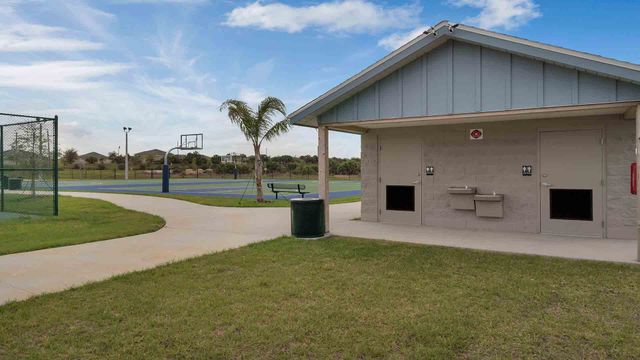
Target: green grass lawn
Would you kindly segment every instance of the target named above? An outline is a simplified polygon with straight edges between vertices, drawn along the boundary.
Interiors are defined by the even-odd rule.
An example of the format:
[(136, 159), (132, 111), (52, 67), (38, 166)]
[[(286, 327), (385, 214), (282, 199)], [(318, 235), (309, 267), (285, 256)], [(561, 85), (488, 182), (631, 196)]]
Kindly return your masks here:
[[(265, 200), (265, 202), (260, 203), (250, 198), (241, 200), (237, 198), (220, 197), (210, 196), (180, 195), (176, 194), (141, 194), (143, 195), (163, 197), (187, 201), (203, 205), (225, 207), (290, 207), (290, 201), (281, 199), (277, 200)], [(330, 204), (337, 204), (355, 202), (361, 201), (361, 197), (359, 196), (351, 196), (332, 199), (330, 200)], [(142, 195), (138, 193), (137, 195)]]
[(0, 358), (112, 358), (382, 358), (528, 358), (551, 359), (584, 358), (637, 358), (640, 340), (640, 266), (482, 252), (469, 250), (333, 237), (325, 240), (309, 241), (282, 238), (123, 276), (82, 287), (0, 307)]
[(0, 221), (0, 255), (89, 242), (139, 234), (155, 231), (163, 227), (165, 223), (162, 218), (148, 214), (125, 209), (105, 201), (89, 199), (68, 197), (60, 197), (60, 216), (26, 217)]
[(4, 203), (6, 212), (16, 212), (35, 215), (52, 215), (54, 212), (54, 199), (53, 195), (42, 195), (32, 196), (27, 192), (18, 194), (8, 193), (4, 193)]

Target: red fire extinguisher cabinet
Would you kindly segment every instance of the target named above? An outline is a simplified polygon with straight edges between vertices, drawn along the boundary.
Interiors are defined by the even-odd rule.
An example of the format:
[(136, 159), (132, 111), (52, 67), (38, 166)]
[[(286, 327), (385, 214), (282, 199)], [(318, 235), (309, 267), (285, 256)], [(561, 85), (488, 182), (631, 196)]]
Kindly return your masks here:
[(637, 174), (638, 176), (637, 167), (637, 163), (635, 162), (631, 164), (630, 179), (630, 193), (636, 195), (637, 193)]

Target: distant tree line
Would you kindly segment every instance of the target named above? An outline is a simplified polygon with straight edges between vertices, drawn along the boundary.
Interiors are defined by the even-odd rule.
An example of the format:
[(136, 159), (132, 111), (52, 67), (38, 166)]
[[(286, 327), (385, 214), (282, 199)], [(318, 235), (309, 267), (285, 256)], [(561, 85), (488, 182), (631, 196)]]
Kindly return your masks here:
[[(251, 155), (239, 154), (233, 156), (234, 162), (223, 162), (220, 155), (207, 156), (196, 152), (178, 155), (172, 153), (167, 157), (173, 173), (180, 173), (188, 171), (206, 171), (218, 174), (233, 174), (235, 169), (241, 174), (251, 174), (254, 168), (255, 156)], [(314, 155), (292, 156), (288, 155), (274, 156), (261, 155), (266, 174), (282, 174), (306, 176), (316, 175), (318, 171), (318, 158)], [(90, 157), (86, 158), (83, 165), (78, 163), (79, 156), (76, 150), (72, 148), (63, 151), (60, 159), (62, 167), (67, 168), (104, 170), (116, 168), (123, 171), (125, 160), (124, 155), (114, 152), (108, 153), (108, 161), (100, 160)], [(329, 159), (329, 171), (331, 175), (360, 176), (360, 158), (340, 158), (334, 157)], [(151, 156), (144, 157), (136, 156), (130, 156), (130, 169), (139, 170), (161, 170), (163, 159)]]

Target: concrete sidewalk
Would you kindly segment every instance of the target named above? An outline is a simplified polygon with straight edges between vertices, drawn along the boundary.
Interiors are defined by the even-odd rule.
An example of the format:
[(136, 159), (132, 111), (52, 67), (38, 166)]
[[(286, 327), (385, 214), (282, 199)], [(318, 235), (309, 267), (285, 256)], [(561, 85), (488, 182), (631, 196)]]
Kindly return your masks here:
[(106, 200), (126, 208), (161, 216), (166, 220), (166, 226), (157, 232), (116, 239), (0, 256), (0, 304), (13, 300), (21, 300), (37, 294), (58, 291), (89, 282), (106, 279), (112, 276), (153, 267), (173, 261), (238, 247), (254, 242), (271, 239), (290, 233), (289, 208), (230, 208), (205, 206), (183, 201), (157, 197), (91, 193), (67, 193), (71, 195)]

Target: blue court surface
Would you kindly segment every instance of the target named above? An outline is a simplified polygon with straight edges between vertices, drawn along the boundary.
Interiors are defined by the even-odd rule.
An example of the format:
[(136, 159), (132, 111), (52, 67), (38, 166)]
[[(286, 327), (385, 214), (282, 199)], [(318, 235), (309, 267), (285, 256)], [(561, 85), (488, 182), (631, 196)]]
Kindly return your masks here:
[[(256, 191), (254, 181), (245, 179), (234, 180), (230, 179), (172, 179), (170, 183), (170, 193), (178, 195), (211, 196), (237, 198), (243, 197), (248, 198), (255, 198)], [(145, 180), (92, 180), (60, 181), (59, 186), (60, 191), (82, 191), (111, 193), (152, 194), (161, 194), (161, 179), (147, 179)], [(337, 198), (361, 195), (361, 184), (359, 180), (335, 180), (330, 182), (330, 198)], [(264, 179), (263, 184), (265, 199), (275, 199), (275, 195), (267, 187), (267, 183), (273, 182), (278, 183), (303, 184), (308, 192), (304, 197), (318, 197), (317, 188), (317, 180), (279, 180)], [(286, 198), (299, 197), (299, 194), (281, 193), (278, 198)]]

